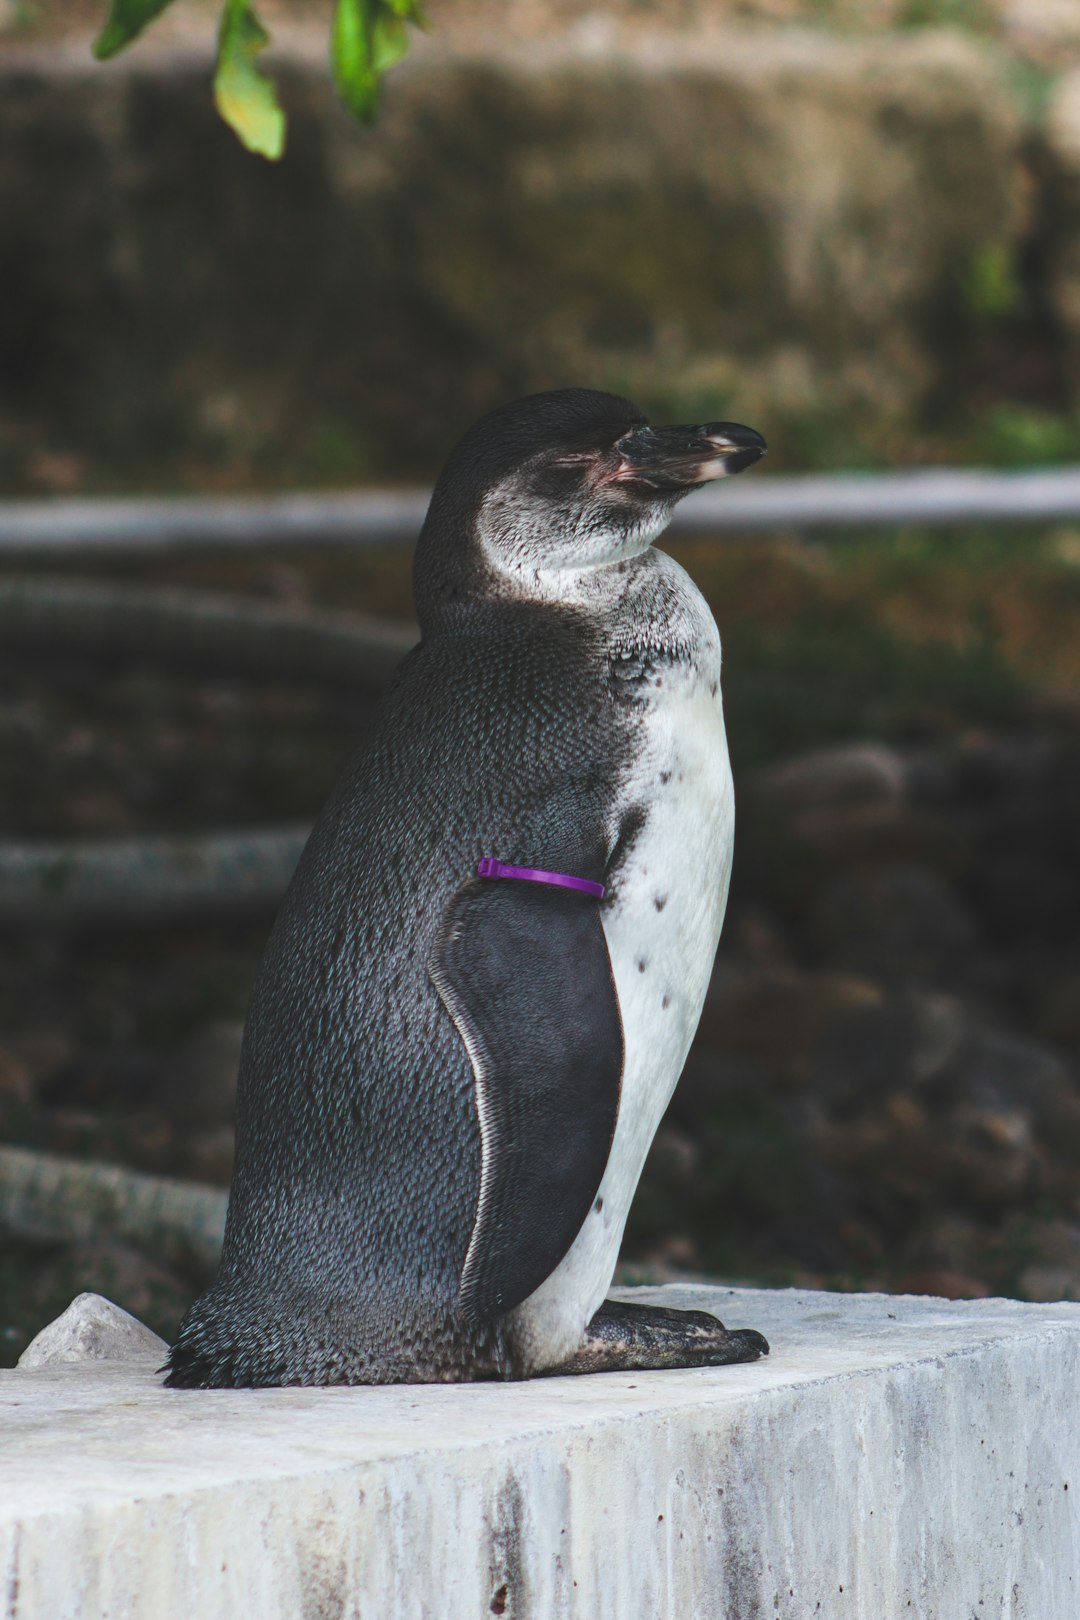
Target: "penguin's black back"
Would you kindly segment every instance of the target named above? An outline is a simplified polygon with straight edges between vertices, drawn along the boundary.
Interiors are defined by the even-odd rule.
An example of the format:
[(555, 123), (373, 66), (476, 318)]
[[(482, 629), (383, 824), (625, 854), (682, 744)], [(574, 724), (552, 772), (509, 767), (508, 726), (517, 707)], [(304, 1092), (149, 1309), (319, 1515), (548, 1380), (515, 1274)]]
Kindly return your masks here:
[(474, 1071), (464, 1045), (429, 976), (428, 966), (440, 919), (483, 855), (542, 867), (571, 835), (599, 876), (605, 858), (606, 820), (628, 740), (606, 682), (590, 617), (568, 606), (494, 601), (478, 604), (448, 632), (429, 635), (405, 660), (381, 706), (373, 737), (351, 762), (312, 834), (273, 929), (254, 987), (240, 1065), (235, 1170), (220, 1273), (188, 1312), (170, 1356), (170, 1383), (205, 1385), (410, 1381), (506, 1374), (507, 1352), (499, 1327), (468, 1329), (456, 1302), (480, 1194), (481, 1146)]

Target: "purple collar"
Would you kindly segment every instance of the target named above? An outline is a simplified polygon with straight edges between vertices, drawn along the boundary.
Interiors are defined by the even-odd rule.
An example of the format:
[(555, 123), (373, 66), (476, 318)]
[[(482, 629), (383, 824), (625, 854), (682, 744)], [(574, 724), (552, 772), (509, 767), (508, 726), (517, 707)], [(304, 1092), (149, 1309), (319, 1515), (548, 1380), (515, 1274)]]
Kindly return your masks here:
[(546, 870), (509, 865), (490, 857), (481, 858), (477, 868), (477, 876), (489, 879), (508, 878), (572, 889), (602, 899), (606, 890), (603, 884), (575, 876)]

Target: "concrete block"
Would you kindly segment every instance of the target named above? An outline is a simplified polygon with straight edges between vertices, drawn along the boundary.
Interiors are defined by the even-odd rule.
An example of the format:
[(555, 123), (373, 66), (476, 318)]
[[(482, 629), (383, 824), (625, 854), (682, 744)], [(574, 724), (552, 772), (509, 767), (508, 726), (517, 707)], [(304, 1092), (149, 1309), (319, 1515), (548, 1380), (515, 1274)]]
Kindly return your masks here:
[(1080, 1613), (1080, 1306), (676, 1286), (632, 1295), (718, 1311), (729, 1325), (756, 1325), (772, 1340), (772, 1357), (747, 1367), (531, 1381), (527, 1384), (169, 1393), (155, 1379), (152, 1361), (52, 1366), (0, 1374), (0, 1595), (6, 1620), (332, 1620), (476, 1620), (495, 1614), (519, 1620), (833, 1620), (969, 1620), (1003, 1616), (1072, 1620)]

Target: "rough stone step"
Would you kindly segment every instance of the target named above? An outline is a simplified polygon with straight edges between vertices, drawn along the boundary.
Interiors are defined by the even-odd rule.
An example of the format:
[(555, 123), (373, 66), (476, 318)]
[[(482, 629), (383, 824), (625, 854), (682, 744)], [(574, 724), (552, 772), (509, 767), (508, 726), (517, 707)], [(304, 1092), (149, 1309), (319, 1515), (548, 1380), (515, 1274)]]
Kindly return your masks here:
[(1080, 1610), (1080, 1306), (678, 1286), (630, 1291), (634, 1297), (712, 1309), (732, 1325), (757, 1325), (774, 1344), (770, 1359), (743, 1367), (486, 1385), (229, 1392), (166, 1392), (154, 1375), (155, 1354), (0, 1373), (0, 1587), (8, 1620), (182, 1620), (479, 1619), (490, 1614), (521, 1620), (693, 1620), (880, 1620), (1026, 1616), (1033, 1620), (1075, 1620)]

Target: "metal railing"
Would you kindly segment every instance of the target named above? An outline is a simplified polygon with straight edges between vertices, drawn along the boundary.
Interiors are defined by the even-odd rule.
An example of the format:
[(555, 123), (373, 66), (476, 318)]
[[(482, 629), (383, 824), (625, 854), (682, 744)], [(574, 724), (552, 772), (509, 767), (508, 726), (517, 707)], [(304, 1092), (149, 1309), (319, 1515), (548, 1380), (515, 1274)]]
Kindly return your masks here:
[[(0, 554), (153, 552), (202, 547), (232, 549), (309, 544), (363, 546), (412, 544), (426, 512), (428, 493), (414, 490), (244, 496), (191, 496), (152, 498), (54, 498), (0, 502)], [(676, 509), (670, 532), (674, 535), (869, 526), (1032, 523), (1080, 518), (1080, 466), (1008, 472), (980, 469), (938, 469), (882, 473), (763, 477), (738, 481), (700, 491)]]
[[(415, 630), (344, 615), (160, 587), (0, 575), (0, 638), (10, 647), (70, 647), (92, 654), (104, 646), (168, 666), (259, 674), (262, 668), (378, 688), (415, 638)], [(218, 912), (272, 907), (280, 899), (304, 842), (306, 827), (292, 827), (101, 842), (0, 843), (0, 922), (69, 924), (93, 920), (155, 925)], [(429, 495), (414, 491), (271, 496), (45, 500), (0, 503), (0, 557), (160, 554), (188, 548), (239, 550), (289, 545), (404, 546), (416, 540)], [(764, 478), (704, 489), (677, 509), (670, 533), (684, 536), (845, 527), (1027, 523), (1080, 519), (1079, 466), (1026, 472), (934, 470), (883, 474)]]

